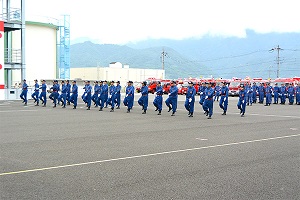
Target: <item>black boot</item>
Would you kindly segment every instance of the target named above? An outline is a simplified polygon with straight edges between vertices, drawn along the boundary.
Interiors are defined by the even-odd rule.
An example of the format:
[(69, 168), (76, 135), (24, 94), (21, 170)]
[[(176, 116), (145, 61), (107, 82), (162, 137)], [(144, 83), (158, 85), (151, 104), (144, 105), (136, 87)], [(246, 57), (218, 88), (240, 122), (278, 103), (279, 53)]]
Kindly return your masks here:
[(76, 109), (76, 106), (74, 106), (73, 109)]
[(87, 110), (90, 110), (90, 106), (88, 106)]
[(100, 107), (99, 111), (103, 111), (102, 107)]
[(173, 111), (171, 115), (171, 116), (175, 116), (175, 112)]
[(168, 112), (169, 112), (173, 109), (172, 108), (170, 105), (169, 108)]
[(146, 111), (145, 108), (142, 114), (146, 114)]
[(189, 117), (193, 117), (193, 112), (191, 112), (189, 116)]
[(222, 115), (226, 115), (226, 111), (224, 111)]
[(127, 109), (127, 113), (130, 113), (130, 109)]
[(120, 109), (119, 105), (116, 109)]
[(114, 112), (114, 108), (111, 108), (110, 112)]
[(161, 111), (160, 109), (157, 115), (161, 115)]

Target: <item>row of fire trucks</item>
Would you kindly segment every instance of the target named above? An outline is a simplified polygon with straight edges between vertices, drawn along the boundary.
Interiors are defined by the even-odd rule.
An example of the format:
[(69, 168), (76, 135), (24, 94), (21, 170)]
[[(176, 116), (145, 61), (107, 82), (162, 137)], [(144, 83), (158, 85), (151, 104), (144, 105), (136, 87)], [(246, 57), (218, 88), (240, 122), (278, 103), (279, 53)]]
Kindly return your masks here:
[[(276, 82), (279, 87), (283, 84), (287, 86), (291, 84), (294, 85), (298, 84), (300, 81), (300, 77), (288, 78), (267, 79), (257, 78), (251, 78), (253, 79), (247, 78), (243, 79), (233, 77), (235, 78), (229, 79), (217, 79), (211, 78), (195, 79), (197, 78), (182, 79), (180, 78), (176, 80), (178, 89), (178, 94), (182, 95), (186, 94), (189, 80), (190, 81), (192, 81), (197, 92), (198, 91), (201, 84), (207, 82), (211, 82), (213, 88), (217, 85), (221, 85), (222, 82), (226, 82), (229, 88), (229, 95), (232, 96), (238, 96), (239, 90), (241, 84), (252, 84), (255, 82), (258, 86), (261, 82), (266, 87), (266, 83), (270, 83), (272, 87), (273, 86), (274, 86)], [(158, 80), (160, 82), (163, 89), (164, 94), (168, 94), (169, 93), (170, 85), (171, 80), (167, 79), (163, 79), (149, 78), (145, 81), (147, 82), (148, 90), (149, 93), (155, 93)], [(141, 85), (137, 85), (136, 88), (136, 92), (140, 92)]]

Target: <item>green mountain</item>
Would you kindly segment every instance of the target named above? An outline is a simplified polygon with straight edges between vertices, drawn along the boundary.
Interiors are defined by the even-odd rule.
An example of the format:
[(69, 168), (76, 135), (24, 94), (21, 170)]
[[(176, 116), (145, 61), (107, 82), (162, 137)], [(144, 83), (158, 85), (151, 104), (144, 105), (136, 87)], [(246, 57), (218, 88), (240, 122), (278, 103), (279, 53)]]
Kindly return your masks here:
[[(91, 42), (84, 42), (71, 45), (71, 68), (80, 67), (93, 67), (97, 66), (106, 67), (112, 62), (120, 62), (123, 64), (128, 64), (130, 68), (141, 68), (158, 69), (162, 69), (162, 62), (161, 55), (163, 51), (161, 47), (154, 47), (142, 49), (136, 49), (125, 46), (116, 45), (108, 44), (95, 44)], [(202, 66), (197, 63), (192, 62), (188, 57), (182, 55), (173, 49), (167, 47), (163, 49), (166, 53), (165, 57), (165, 64), (166, 78), (174, 79), (180, 77), (184, 78), (187, 77), (198, 77), (202, 76), (206, 77), (211, 74), (210, 70)]]

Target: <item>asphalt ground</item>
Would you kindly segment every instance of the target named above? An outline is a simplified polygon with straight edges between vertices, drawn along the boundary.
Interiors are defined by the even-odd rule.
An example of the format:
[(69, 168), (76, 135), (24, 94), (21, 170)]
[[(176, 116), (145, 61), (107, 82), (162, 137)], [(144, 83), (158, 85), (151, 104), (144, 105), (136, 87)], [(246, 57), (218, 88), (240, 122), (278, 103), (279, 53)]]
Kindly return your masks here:
[[(183, 105), (185, 96), (179, 96), (178, 109), (176, 116), (171, 117), (164, 104), (162, 115), (158, 116), (152, 104), (153, 95), (149, 96), (149, 109), (146, 115), (141, 115), (142, 111), (136, 101), (131, 113), (127, 113), (124, 106), (112, 113), (107, 109), (100, 113), (97, 108), (87, 109), (81, 101), (76, 111), (70, 105), (65, 109), (51, 107), (50, 100), (47, 107), (35, 107), (31, 99), (25, 108), (20, 101), (0, 101), (0, 199), (149, 199), (300, 199), (300, 105), (272, 105), (267, 107), (260, 104), (246, 107), (246, 116), (241, 118), (236, 107), (237, 98), (230, 98), (227, 116), (221, 116), (221, 110), (215, 101), (213, 119), (208, 120), (198, 103), (199, 95), (197, 98), (194, 117), (189, 119)], [(135, 101), (141, 95), (136, 94)]]

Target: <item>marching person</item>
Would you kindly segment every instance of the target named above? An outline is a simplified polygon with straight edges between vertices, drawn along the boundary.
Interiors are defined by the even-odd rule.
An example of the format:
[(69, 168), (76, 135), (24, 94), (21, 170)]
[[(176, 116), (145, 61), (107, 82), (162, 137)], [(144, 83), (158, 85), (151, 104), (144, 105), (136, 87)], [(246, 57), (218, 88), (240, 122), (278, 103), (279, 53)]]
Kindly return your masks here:
[(53, 81), (53, 85), (50, 89), (51, 91), (51, 95), (50, 93), (49, 97), (53, 102), (54, 106), (52, 107), (55, 108), (57, 103), (57, 99), (59, 94), (58, 95), (59, 88), (57, 87), (59, 87), (57, 83), (57, 80), (55, 80)]
[(265, 87), (264, 89), (263, 83), (260, 83), (260, 86), (258, 87), (259, 99), (259, 103), (262, 104), (263, 104), (265, 92)]
[(92, 96), (92, 98), (91, 98), (94, 103), (95, 107), (99, 107), (98, 106), (97, 102), (99, 93), (100, 86), (98, 85), (98, 81), (95, 81), (94, 84), (94, 94)]
[(287, 90), (289, 102), (289, 105), (293, 105), (294, 103), (294, 99), (295, 89), (292, 84), (291, 82)]
[(207, 83), (207, 88), (206, 88), (204, 93), (205, 95), (205, 99), (203, 104), (203, 108), (205, 112), (208, 117), (207, 119), (211, 119), (211, 118), (213, 114), (213, 105), (214, 91), (211, 86), (212, 86), (212, 83), (210, 82)]
[(90, 110), (91, 104), (91, 98), (92, 86), (90, 85), (90, 81), (87, 81), (86, 90), (86, 96), (87, 108), (88, 106), (87, 110)]
[(252, 92), (253, 98), (252, 96), (253, 103), (255, 103), (256, 105), (257, 99), (258, 85), (257, 87), (256, 82), (254, 82), (252, 86)]
[(279, 86), (278, 88), (278, 83), (275, 83), (275, 86), (273, 88), (274, 99), (274, 103), (272, 104), (278, 104), (278, 101), (280, 90)]
[(162, 98), (163, 93), (163, 90), (161, 86), (161, 82), (159, 81), (157, 82), (156, 91), (156, 95), (154, 100), (153, 103), (156, 108), (155, 112), (156, 111), (158, 111), (158, 114), (156, 115), (161, 115), (162, 108), (163, 96)]
[(214, 89), (215, 94), (214, 98), (214, 102), (215, 100), (219, 101), (220, 94), (221, 88), (218, 82)]
[(76, 80), (73, 80), (72, 83), (72, 95), (70, 97), (70, 103), (73, 103), (73, 109), (76, 109), (77, 105), (78, 95), (78, 87), (76, 83)]
[(280, 104), (284, 105), (286, 101), (286, 97), (287, 91), (286, 87), (284, 83), (282, 83), (279, 91), (280, 91), (279, 95), (281, 102)]
[(103, 98), (103, 104), (102, 109), (104, 105), (105, 102), (105, 108), (107, 108), (107, 104), (108, 94), (108, 87), (106, 79), (105, 81), (104, 79), (102, 88)]
[(226, 115), (227, 111), (228, 104), (228, 100), (229, 90), (226, 84), (226, 82), (223, 82), (223, 84), (221, 88), (221, 98), (219, 104), (220, 108), (223, 110), (223, 114), (221, 115)]
[(184, 104), (186, 109), (189, 113), (188, 112), (188, 117), (193, 117), (194, 110), (194, 106), (195, 100), (196, 90), (192, 81), (189, 81), (188, 83), (189, 85), (187, 89), (186, 98), (185, 104)]
[(269, 82), (268, 82), (266, 87), (265, 90), (266, 98), (266, 102), (265, 106), (270, 106), (270, 105), (272, 102), (272, 88), (273, 90), (272, 85), (271, 87)]
[(299, 105), (300, 105), (300, 82), (298, 82), (298, 83), (295, 90), (296, 92), (296, 104)]
[(42, 84), (40, 88), (38, 88), (42, 90), (41, 91), (39, 98), (42, 102), (44, 108), (45, 107), (46, 107), (47, 98), (46, 94), (48, 93), (46, 93), (47, 89), (46, 81), (44, 80), (42, 80)]
[(245, 100), (246, 94), (245, 89), (243, 84), (241, 84), (240, 87), (239, 95), (239, 99), (237, 105), (238, 109), (240, 109), (241, 118), (242, 116), (243, 118), (246, 110), (246, 98)]
[(178, 89), (176, 85), (176, 81), (172, 81), (171, 84), (171, 86), (169, 92), (169, 96), (166, 100), (165, 102), (169, 109), (168, 111), (169, 113), (172, 109), (172, 113), (171, 116), (175, 116), (175, 113), (177, 109), (178, 92)]
[(22, 89), (22, 93), (20, 94), (20, 98), (24, 101), (21, 103), (24, 103), (24, 106), (27, 106), (27, 98), (28, 86), (25, 79), (23, 80)]
[(61, 81), (62, 88), (61, 93), (58, 98), (58, 101), (61, 102), (62, 102), (62, 108), (66, 108), (66, 104), (67, 92), (69, 88), (68, 87), (65, 83), (64, 81)]
[(85, 84), (83, 88), (84, 90), (84, 92), (81, 97), (84, 103), (87, 104), (86, 95), (87, 93), (86, 92), (88, 88), (87, 85), (87, 81), (84, 81), (84, 85)]
[(66, 80), (66, 85), (68, 89), (66, 95), (67, 105), (70, 105), (70, 99), (71, 85), (69, 82), (69, 80)]
[(114, 112), (115, 102), (115, 96), (116, 88), (114, 84), (114, 81), (111, 81), (110, 84), (111, 84), (109, 88), (109, 97), (107, 101), (108, 105), (111, 105), (111, 109), (110, 112)]
[(130, 113), (131, 108), (132, 109), (134, 101), (134, 88), (132, 84), (134, 83), (132, 81), (128, 81), (128, 86), (126, 88), (126, 95), (123, 102), (124, 104), (127, 108), (127, 113)]
[(117, 108), (115, 109), (120, 109), (121, 99), (121, 88), (120, 81), (117, 81), (116, 84), (117, 84), (115, 90), (116, 88), (115, 97), (115, 101)]
[(34, 93), (30, 96), (34, 99), (34, 103), (36, 103), (35, 107), (36, 106), (39, 106), (39, 87), (38, 80), (36, 79), (33, 81), (35, 82), (34, 89)]
[(147, 82), (145, 81), (143, 82), (142, 83), (141, 92), (141, 96), (138, 101), (138, 103), (141, 107), (142, 105), (142, 110), (143, 110), (142, 114), (146, 114), (147, 109), (148, 105), (148, 89)]

